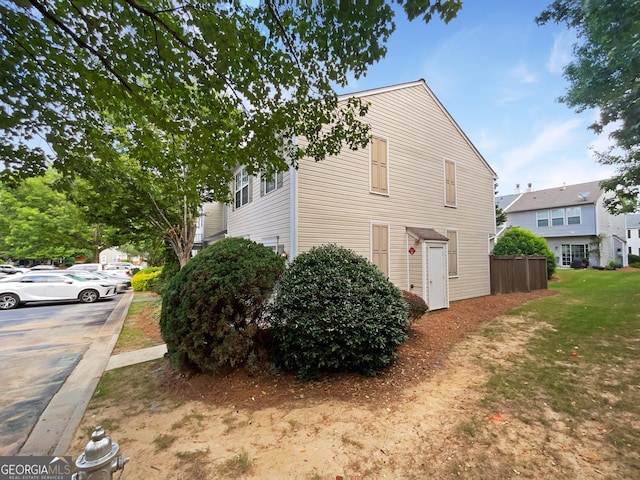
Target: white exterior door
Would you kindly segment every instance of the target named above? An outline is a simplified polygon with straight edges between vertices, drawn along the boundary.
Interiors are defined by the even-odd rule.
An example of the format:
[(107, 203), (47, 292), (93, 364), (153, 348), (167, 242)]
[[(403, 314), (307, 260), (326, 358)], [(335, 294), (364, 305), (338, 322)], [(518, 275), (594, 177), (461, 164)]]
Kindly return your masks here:
[(427, 246), (427, 263), (427, 286), (428, 304), (429, 310), (435, 310), (444, 308), (448, 308), (448, 280), (446, 262), (446, 250), (444, 246)]

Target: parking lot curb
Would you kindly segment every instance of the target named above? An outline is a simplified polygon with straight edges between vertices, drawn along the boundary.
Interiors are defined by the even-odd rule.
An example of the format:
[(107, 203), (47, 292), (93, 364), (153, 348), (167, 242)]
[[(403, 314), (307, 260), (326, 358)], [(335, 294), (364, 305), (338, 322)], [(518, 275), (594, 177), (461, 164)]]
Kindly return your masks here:
[(60, 389), (54, 396), (45, 409), (20, 450), (19, 455), (23, 456), (40, 455), (52, 455), (61, 456), (66, 455), (77, 428), (81, 421), (90, 400), (108, 364), (111, 354), (120, 334), (131, 303), (134, 297), (133, 290), (124, 293), (118, 304), (100, 329), (97, 336)]

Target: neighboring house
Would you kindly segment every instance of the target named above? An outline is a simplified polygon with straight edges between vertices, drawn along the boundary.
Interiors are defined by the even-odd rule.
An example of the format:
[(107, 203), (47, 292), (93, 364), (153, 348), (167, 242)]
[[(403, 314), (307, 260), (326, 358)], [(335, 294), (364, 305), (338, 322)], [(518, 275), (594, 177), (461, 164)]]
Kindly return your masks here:
[(507, 227), (520, 227), (531, 231), (535, 234), (544, 238), (555, 256), (559, 267), (570, 267), (576, 262), (587, 260), (590, 266), (606, 266), (611, 262), (627, 266), (624, 215), (613, 215), (608, 212), (603, 203), (606, 197), (604, 190), (600, 186), (600, 180), (573, 185), (566, 185), (561, 187), (535, 191), (525, 191), (504, 210), (507, 214)]
[[(495, 231), (494, 186), (496, 174), (422, 79), (414, 82), (365, 91), (344, 97), (356, 96), (371, 104), (365, 120), (371, 125), (371, 141), (368, 147), (354, 151), (345, 147), (339, 155), (317, 162), (303, 157), (298, 167), (271, 177), (248, 175), (244, 168), (236, 169), (232, 191), (234, 200), (227, 208), (225, 221), (224, 207), (220, 206), (212, 216), (217, 236), (244, 237), (264, 244), (291, 259), (315, 246), (332, 243), (346, 247), (369, 259), (399, 288), (418, 294), (426, 300), (431, 310), (445, 308), (453, 301), (490, 294), (489, 255)], [(306, 140), (297, 138), (301, 145)]]
[[(504, 212), (523, 194), (521, 193), (517, 193), (513, 194), (505, 195), (495, 197), (495, 202), (497, 206)], [(507, 227), (506, 222), (501, 224), (497, 225), (497, 234), (498, 238), (504, 231)]]
[(101, 251), (99, 257), (99, 263), (106, 264), (121, 262), (129, 262), (130, 258), (128, 254), (118, 250), (117, 247), (113, 247)]
[(203, 207), (202, 215), (197, 219), (196, 228), (196, 233), (194, 241), (194, 255), (203, 248), (226, 236), (227, 211), (228, 205), (217, 203), (205, 203)]
[(626, 238), (627, 240), (628, 254), (640, 255), (640, 214), (627, 214), (625, 217)]
[(112, 248), (106, 249), (100, 252), (99, 259), (99, 263), (106, 264), (116, 263), (123, 262), (129, 262), (139, 267), (143, 267), (146, 265), (145, 261), (142, 257), (138, 256), (130, 256), (126, 253), (118, 250), (116, 246)]

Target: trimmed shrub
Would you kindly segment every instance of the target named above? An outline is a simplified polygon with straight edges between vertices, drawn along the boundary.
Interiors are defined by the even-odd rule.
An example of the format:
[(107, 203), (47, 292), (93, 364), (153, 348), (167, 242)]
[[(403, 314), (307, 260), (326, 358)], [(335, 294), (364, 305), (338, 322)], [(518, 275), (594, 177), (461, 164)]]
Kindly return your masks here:
[(640, 255), (630, 254), (628, 256), (628, 263), (631, 267), (632, 264), (640, 264)]
[(298, 256), (289, 266), (276, 287), (274, 300), (270, 308), (270, 317), (272, 329), (272, 357), (277, 365), (286, 370), (296, 371), (299, 377), (305, 379), (315, 378), (324, 372), (347, 370), (372, 375), (392, 361), (399, 346), (407, 339), (408, 321), (406, 304), (403, 300), (401, 291), (396, 287), (368, 260), (347, 249), (333, 245), (325, 245)]
[(147, 267), (134, 274), (131, 279), (131, 283), (133, 291), (155, 291), (157, 284), (162, 273), (163, 267)]
[(547, 257), (547, 279), (551, 278), (556, 269), (556, 259), (554, 254), (550, 249), (544, 239), (532, 233), (531, 231), (517, 227), (513, 227), (506, 230), (504, 234), (500, 237), (493, 250), (493, 255), (518, 255), (541, 256)]
[(173, 278), (167, 286), (163, 296), (160, 326), (163, 338), (167, 345), (169, 360), (180, 371), (205, 372), (215, 372), (223, 367), (237, 367), (245, 364), (250, 355), (254, 358), (261, 330), (260, 325), (265, 306), (276, 282), (284, 270), (284, 259), (265, 246), (242, 238), (226, 238), (204, 249), (188, 262)]
[(402, 290), (403, 298), (407, 305), (408, 309), (408, 316), (411, 321), (417, 320), (421, 318), (428, 310), (428, 306), (426, 302), (418, 295), (408, 291)]

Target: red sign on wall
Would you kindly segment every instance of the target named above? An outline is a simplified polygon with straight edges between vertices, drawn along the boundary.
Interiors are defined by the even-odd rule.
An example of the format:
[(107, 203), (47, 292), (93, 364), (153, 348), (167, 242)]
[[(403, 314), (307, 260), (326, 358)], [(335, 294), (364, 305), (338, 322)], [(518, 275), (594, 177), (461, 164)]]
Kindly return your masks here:
[(413, 255), (414, 254), (416, 250), (412, 247), (410, 247), (408, 251), (410, 255)]

